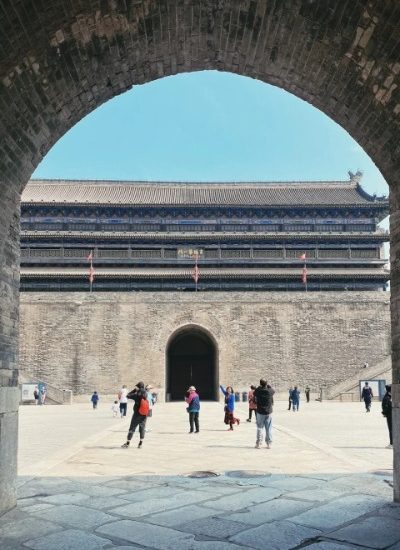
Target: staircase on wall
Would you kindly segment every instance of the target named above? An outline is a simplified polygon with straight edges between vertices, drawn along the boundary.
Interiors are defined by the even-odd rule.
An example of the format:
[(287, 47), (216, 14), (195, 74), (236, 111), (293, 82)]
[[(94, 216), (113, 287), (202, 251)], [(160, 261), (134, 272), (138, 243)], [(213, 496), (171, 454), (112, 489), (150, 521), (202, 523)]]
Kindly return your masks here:
[(72, 400), (73, 394), (72, 390), (58, 388), (53, 385), (42, 379), (34, 379), (21, 373), (20, 372), (19, 379), (19, 384), (36, 384), (34, 385), (44, 384), (46, 387), (46, 404), (67, 404), (72, 405)]
[(324, 392), (324, 398), (329, 400), (352, 401), (359, 401), (360, 399), (359, 381), (362, 380), (385, 379), (387, 383), (391, 383), (392, 375), (392, 365), (391, 356), (389, 355), (382, 361), (369, 367), (360, 369), (359, 371), (350, 378), (340, 383), (334, 385), (328, 388)]

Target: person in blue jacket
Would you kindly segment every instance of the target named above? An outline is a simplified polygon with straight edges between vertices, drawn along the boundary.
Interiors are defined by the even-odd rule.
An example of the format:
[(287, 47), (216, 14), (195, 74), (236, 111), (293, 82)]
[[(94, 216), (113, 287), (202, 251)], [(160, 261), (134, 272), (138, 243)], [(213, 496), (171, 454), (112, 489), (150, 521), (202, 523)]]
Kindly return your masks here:
[(225, 397), (225, 403), (224, 410), (225, 414), (224, 419), (225, 424), (230, 426), (227, 431), (233, 431), (233, 425), (236, 423), (238, 426), (240, 423), (240, 419), (234, 417), (235, 397), (233, 387), (228, 385), (225, 389), (224, 386), (220, 385), (220, 388)]
[(94, 391), (94, 392), (91, 397), (91, 401), (92, 403), (93, 409), (97, 409), (98, 402), (99, 400), (99, 396), (97, 392), (98, 391)]
[(297, 387), (298, 386), (295, 386), (291, 393), (292, 407), (293, 412), (297, 411), (299, 410), (300, 398), (300, 392)]

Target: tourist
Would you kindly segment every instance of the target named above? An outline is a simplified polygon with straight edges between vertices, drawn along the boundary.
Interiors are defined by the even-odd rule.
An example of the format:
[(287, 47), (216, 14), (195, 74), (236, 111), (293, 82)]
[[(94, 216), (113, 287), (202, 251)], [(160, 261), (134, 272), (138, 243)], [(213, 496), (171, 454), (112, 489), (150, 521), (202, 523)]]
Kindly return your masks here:
[(259, 387), (254, 392), (254, 397), (257, 408), (256, 421), (257, 427), (255, 448), (260, 449), (262, 444), (263, 435), (265, 432), (265, 441), (268, 449), (271, 447), (272, 441), (272, 423), (273, 401), (274, 389), (269, 385), (265, 379), (261, 379)]
[(392, 422), (392, 402), (391, 389), (391, 385), (385, 385), (386, 392), (382, 400), (382, 415), (386, 418), (389, 434), (389, 444), (386, 448), (393, 448)]
[[(154, 404), (155, 404), (154, 395), (151, 391), (154, 387), (150, 385), (146, 385), (145, 389), (146, 391), (147, 399), (149, 403), (149, 411), (147, 417), (152, 417), (152, 412)], [(151, 431), (151, 430), (147, 425), (147, 421), (146, 423), (146, 427), (145, 429), (146, 433)]]
[(225, 397), (225, 401), (224, 412), (225, 412), (224, 419), (225, 424), (230, 426), (227, 431), (233, 431), (233, 425), (236, 423), (238, 426), (240, 423), (240, 419), (234, 416), (235, 400), (234, 390), (233, 390), (232, 386), (227, 386), (226, 389), (220, 384), (220, 388)]
[(36, 385), (33, 393), (35, 401), (35, 405), (38, 405), (39, 403), (39, 393), (38, 388)]
[(127, 394), (127, 398), (134, 400), (134, 404), (133, 413), (127, 437), (127, 441), (122, 445), (122, 448), (128, 448), (131, 440), (135, 432), (137, 427), (139, 427), (139, 434), (140, 438), (138, 448), (142, 448), (143, 442), (145, 435), (146, 421), (149, 410), (149, 403), (147, 399), (147, 393), (143, 382), (138, 382), (133, 390)]
[(186, 403), (188, 404), (187, 411), (189, 415), (190, 434), (196, 433), (200, 432), (199, 425), (200, 399), (195, 387), (194, 386), (190, 386), (187, 392), (185, 399)]
[(291, 386), (288, 391), (288, 401), (289, 399), (288, 404), (288, 409), (290, 412), (292, 404), (292, 400), (291, 396), (293, 389), (293, 387)]
[(117, 417), (120, 411), (118, 402), (119, 401), (115, 400), (111, 408), (113, 413), (113, 417)]
[(94, 392), (91, 397), (91, 401), (92, 403), (93, 409), (97, 409), (97, 407), (99, 400), (99, 396), (97, 392), (98, 391), (94, 391)]
[(365, 384), (362, 390), (361, 398), (364, 400), (366, 411), (367, 413), (370, 412), (372, 399), (373, 395), (372, 389), (369, 387), (369, 383), (365, 381)]
[(39, 391), (40, 395), (39, 394), (40, 403), (41, 405), (45, 405), (47, 393), (46, 392), (46, 387), (44, 386), (42, 386)]
[(256, 390), (256, 386), (252, 385), (251, 384), (250, 389), (250, 390), (248, 394), (249, 417), (248, 416), (247, 422), (251, 422), (252, 418), (252, 416), (253, 410), (256, 418), (256, 412), (257, 406), (254, 399), (254, 391)]
[(296, 385), (291, 392), (292, 409), (294, 413), (297, 410), (299, 410), (300, 398), (300, 392), (297, 387)]
[(310, 387), (308, 386), (306, 386), (305, 390), (306, 402), (309, 403), (310, 401)]
[(127, 396), (128, 392), (127, 387), (124, 383), (118, 394), (119, 406), (120, 414), (121, 418), (126, 417), (127, 413), (127, 402), (128, 404)]

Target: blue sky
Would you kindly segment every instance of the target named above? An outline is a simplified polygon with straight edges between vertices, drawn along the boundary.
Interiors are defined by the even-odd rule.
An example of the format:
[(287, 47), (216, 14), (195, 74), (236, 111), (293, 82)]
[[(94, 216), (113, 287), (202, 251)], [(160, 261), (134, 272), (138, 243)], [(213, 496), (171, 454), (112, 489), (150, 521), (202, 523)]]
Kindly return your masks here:
[(32, 176), (42, 178), (221, 181), (286, 180), (344, 180), (348, 178), (347, 170), (363, 170), (363, 185), (369, 193), (388, 194), (388, 188), (380, 172), (361, 148), (343, 129), (322, 113), (305, 102), (278, 88), (245, 77), (213, 71), (206, 71), (165, 78), (133, 89), (101, 106), (75, 126), (54, 146)]

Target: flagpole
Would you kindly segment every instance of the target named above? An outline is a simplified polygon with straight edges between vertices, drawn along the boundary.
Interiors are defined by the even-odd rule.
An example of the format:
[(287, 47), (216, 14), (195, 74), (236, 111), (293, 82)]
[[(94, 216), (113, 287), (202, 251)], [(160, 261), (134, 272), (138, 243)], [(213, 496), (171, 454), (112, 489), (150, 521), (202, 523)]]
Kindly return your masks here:
[(304, 262), (305, 278), (305, 290), (306, 294), (308, 290), (307, 287), (308, 284), (307, 279), (307, 273), (306, 258), (305, 258)]
[(195, 280), (195, 292), (197, 292), (198, 288), (198, 257), (196, 253), (195, 258), (195, 271), (196, 275)]

